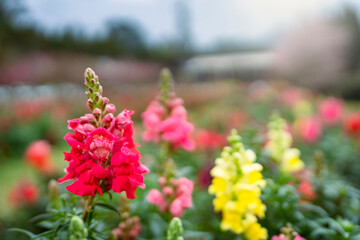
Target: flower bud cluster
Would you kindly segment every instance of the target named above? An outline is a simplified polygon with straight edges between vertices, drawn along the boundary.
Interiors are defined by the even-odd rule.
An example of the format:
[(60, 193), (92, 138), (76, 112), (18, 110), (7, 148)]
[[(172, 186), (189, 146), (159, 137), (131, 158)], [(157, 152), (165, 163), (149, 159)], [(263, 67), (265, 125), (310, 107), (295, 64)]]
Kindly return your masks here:
[(172, 219), (169, 225), (169, 227), (167, 231), (167, 236), (166, 240), (183, 240), (184, 238), (182, 237), (183, 229), (181, 220), (178, 218), (176, 217)]
[(70, 233), (70, 240), (86, 240), (87, 238), (87, 233), (88, 233), (87, 229), (84, 224), (84, 223), (81, 218), (75, 215), (75, 216), (72, 217), (70, 223), (70, 229), (69, 227)]
[(130, 215), (130, 206), (128, 200), (124, 195), (120, 195), (120, 198), (119, 211), (121, 215), (121, 221), (116, 228), (112, 230), (112, 239), (115, 240), (127, 240), (136, 239), (139, 235), (141, 231), (141, 222), (139, 217)]
[(148, 202), (157, 206), (160, 212), (170, 212), (173, 217), (181, 217), (185, 209), (192, 207), (192, 194), (194, 187), (193, 182), (185, 177), (182, 177), (178, 179), (172, 178), (168, 179), (162, 175), (158, 180), (161, 190), (155, 189), (151, 189), (147, 197)]

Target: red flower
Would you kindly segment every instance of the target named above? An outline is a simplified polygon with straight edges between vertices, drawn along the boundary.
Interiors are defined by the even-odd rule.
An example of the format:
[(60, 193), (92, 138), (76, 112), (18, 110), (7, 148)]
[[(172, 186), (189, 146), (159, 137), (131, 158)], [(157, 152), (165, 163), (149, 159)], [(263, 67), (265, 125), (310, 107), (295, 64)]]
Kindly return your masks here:
[(33, 205), (38, 201), (39, 197), (39, 191), (36, 185), (30, 180), (22, 180), (16, 184), (12, 189), (9, 196), (9, 202), (12, 206), (16, 208), (21, 206), (22, 205)]
[(111, 187), (114, 192), (119, 192), (125, 191), (127, 195), (127, 198), (131, 199), (135, 198), (135, 191), (137, 187), (144, 188), (144, 180), (142, 175), (148, 173), (149, 171), (145, 166), (141, 164), (139, 160), (141, 156), (137, 149), (136, 149), (133, 141), (125, 141), (130, 139), (125, 139), (116, 143), (113, 150), (113, 156), (111, 159), (111, 163), (109, 168), (110, 174), (112, 177), (112, 187)]
[(344, 124), (344, 128), (347, 133), (351, 135), (356, 135), (360, 133), (360, 114), (358, 113), (353, 113), (347, 117)]
[(102, 179), (106, 178), (108, 176), (108, 172), (101, 166), (97, 164), (92, 161), (86, 161), (86, 162), (76, 167), (76, 172), (78, 175), (78, 177), (75, 182), (65, 188), (76, 195), (83, 196), (91, 195), (94, 196), (96, 191), (97, 192), (101, 195), (102, 195), (102, 190), (99, 185), (99, 181)]
[[(69, 161), (69, 165), (66, 169), (66, 174), (63, 178), (59, 179), (59, 183), (72, 179), (76, 179), (73, 184), (67, 186), (67, 190), (80, 196), (95, 195), (97, 191), (101, 196), (103, 190), (107, 191), (111, 189), (115, 192), (120, 192), (125, 191), (128, 198), (135, 198), (135, 191), (137, 187), (145, 188), (144, 180), (142, 175), (150, 171), (140, 163), (140, 154), (136, 148), (133, 138), (133, 128), (131, 118), (133, 111), (125, 110), (115, 118), (110, 112), (104, 117), (103, 126), (105, 127), (97, 128), (90, 124), (96, 119), (88, 114), (81, 118), (69, 121), (69, 128), (76, 132), (66, 134), (64, 138), (72, 148), (70, 153), (65, 153), (65, 160)], [(113, 157), (107, 162), (109, 156)], [(100, 186), (101, 179), (103, 184)], [(113, 106), (110, 110), (114, 110)]]
[(51, 147), (49, 143), (47, 141), (43, 140), (39, 140), (34, 142), (29, 145), (25, 152), (25, 161), (32, 166), (44, 173), (47, 174), (51, 173), (54, 169), (54, 164), (52, 160), (51, 151)]
[(316, 193), (314, 192), (312, 183), (310, 181), (306, 180), (302, 180), (297, 190), (302, 196), (303, 200), (309, 201), (313, 201), (316, 197)]
[(203, 129), (205, 130), (198, 130), (195, 136), (195, 140), (197, 148), (201, 149), (199, 150), (204, 150), (208, 149), (210, 150), (214, 149), (218, 149), (226, 145), (226, 137), (216, 132), (211, 131), (207, 130)]

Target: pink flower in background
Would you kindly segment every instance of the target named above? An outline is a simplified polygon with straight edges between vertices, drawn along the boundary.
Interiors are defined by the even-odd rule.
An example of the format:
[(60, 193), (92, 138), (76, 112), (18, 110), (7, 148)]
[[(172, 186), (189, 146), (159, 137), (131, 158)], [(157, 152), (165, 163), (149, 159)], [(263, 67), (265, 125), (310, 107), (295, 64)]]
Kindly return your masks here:
[(305, 141), (309, 143), (313, 143), (315, 142), (321, 137), (322, 133), (322, 126), (321, 122), (318, 118), (313, 116), (308, 116), (310, 117), (305, 117), (298, 119), (295, 123), (295, 132), (296, 130), (299, 136)]
[(291, 239), (296, 240), (306, 240), (306, 239), (297, 234), (296, 234), (295, 238), (292, 236), (293, 237), (287, 236), (284, 234), (279, 234), (278, 236), (274, 236), (273, 235), (272, 240), (293, 240)]
[(39, 198), (39, 191), (37, 186), (30, 180), (26, 179), (27, 180), (22, 180), (17, 183), (12, 189), (10, 192), (9, 197), (9, 202), (12, 207), (17, 208), (23, 205), (33, 205), (38, 202)]
[(126, 218), (119, 223), (117, 228), (116, 228), (112, 230), (113, 236), (117, 240), (129, 240), (136, 239), (139, 235), (141, 231), (141, 222), (139, 217), (135, 216), (134, 217)]
[(281, 103), (283, 103), (289, 106), (290, 107), (294, 107), (297, 103), (301, 101), (305, 98), (304, 95), (303, 91), (301, 89), (294, 87), (290, 87), (292, 88), (287, 88), (280, 93), (280, 99)]
[(156, 189), (151, 189), (146, 199), (150, 203), (156, 205), (161, 212), (165, 212), (169, 211), (173, 217), (181, 217), (184, 210), (192, 207), (192, 194), (194, 187), (193, 182), (185, 177), (178, 179), (170, 179), (168, 182), (164, 177), (160, 177), (159, 180), (160, 187), (162, 188), (162, 192)]
[(24, 157), (26, 162), (33, 167), (38, 170), (46, 174), (51, 174), (53, 171), (55, 166), (52, 160), (51, 151), (51, 147), (49, 143), (47, 141), (43, 140), (39, 140), (32, 143), (26, 149)]
[(152, 141), (156, 143), (160, 142), (160, 133), (159, 126), (161, 123), (166, 114), (166, 110), (164, 106), (158, 101), (155, 100), (150, 103), (146, 110), (142, 115), (143, 120), (143, 124), (146, 130), (143, 137), (144, 141)]
[(145, 111), (142, 115), (143, 123), (145, 130), (143, 137), (143, 141), (151, 141), (157, 143), (161, 141), (168, 142), (173, 150), (177, 150), (180, 148), (190, 151), (194, 149), (195, 147), (194, 141), (191, 139), (191, 135), (194, 129), (193, 125), (187, 121), (187, 112), (183, 105), (182, 99), (178, 98), (174, 98), (166, 101), (165, 106), (160, 102), (156, 100), (152, 101)]
[(180, 178), (181, 179), (176, 180), (176, 192), (174, 201), (172, 202), (170, 206), (170, 210), (171, 214), (175, 217), (181, 217), (182, 213), (185, 209), (193, 207), (192, 206), (192, 194), (194, 186), (192, 181), (184, 177)]
[(273, 235), (272, 240), (288, 240), (288, 237), (287, 236), (283, 234), (279, 234), (278, 236), (274, 236)]
[(188, 151), (192, 151), (195, 147), (194, 142), (190, 137), (191, 134), (194, 128), (192, 124), (181, 118), (177, 116), (170, 116), (172, 117), (168, 118), (159, 124), (159, 130), (162, 134), (162, 139), (167, 142), (169, 142), (174, 150), (179, 150), (177, 149), (182, 148)]
[(343, 109), (343, 105), (341, 101), (340, 100), (333, 97), (329, 97), (322, 101), (319, 106), (319, 113), (324, 123), (331, 125), (336, 124), (340, 119), (342, 115)]
[(156, 205), (161, 212), (165, 212), (168, 207), (168, 203), (164, 196), (163, 195), (159, 190), (155, 189), (151, 189), (149, 192), (148, 196), (146, 198), (148, 202), (154, 205)]
[(197, 148), (203, 151), (204, 150), (208, 150), (219, 149), (226, 145), (226, 137), (216, 132), (203, 129), (202, 130), (198, 130), (195, 135), (194, 139), (196, 143)]

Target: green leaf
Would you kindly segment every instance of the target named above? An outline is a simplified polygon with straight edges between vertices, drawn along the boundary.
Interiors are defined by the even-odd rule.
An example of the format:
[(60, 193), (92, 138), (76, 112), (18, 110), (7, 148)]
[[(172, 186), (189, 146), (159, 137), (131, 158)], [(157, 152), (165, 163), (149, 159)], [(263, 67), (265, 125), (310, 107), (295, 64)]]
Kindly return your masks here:
[(94, 207), (97, 206), (102, 207), (106, 209), (110, 210), (114, 212), (119, 216), (120, 216), (120, 214), (116, 208), (116, 207), (113, 206), (108, 204), (102, 203), (95, 203)]
[(40, 214), (36, 216), (31, 219), (30, 218), (30, 222), (35, 223), (48, 219), (52, 217), (52, 214), (46, 213), (42, 213), (44, 214)]
[(53, 231), (55, 230), (51, 230), (44, 232), (40, 234), (39, 234), (36, 236), (30, 239), (32, 240), (39, 239), (39, 238), (47, 236), (55, 232)]
[(32, 239), (33, 238), (37, 236), (33, 233), (29, 231), (23, 229), (17, 228), (11, 228), (9, 229), (8, 230), (8, 231), (13, 232), (17, 232), (22, 233), (28, 236)]

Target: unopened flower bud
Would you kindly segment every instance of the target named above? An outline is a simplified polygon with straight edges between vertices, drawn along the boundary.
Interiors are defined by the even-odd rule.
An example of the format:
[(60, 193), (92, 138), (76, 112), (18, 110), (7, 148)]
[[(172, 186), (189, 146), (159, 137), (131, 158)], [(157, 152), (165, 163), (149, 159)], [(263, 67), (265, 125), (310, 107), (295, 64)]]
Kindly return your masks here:
[(60, 188), (58, 182), (55, 180), (53, 179), (49, 181), (48, 187), (49, 195), (50, 199), (54, 199), (58, 197), (59, 196), (61, 191), (60, 192)]
[(83, 240), (87, 239), (87, 230), (85, 227), (84, 223), (81, 218), (75, 215), (75, 216), (72, 217), (70, 223), (70, 231), (71, 237), (70, 235), (70, 240)]
[(96, 92), (94, 95), (94, 99), (97, 103), (99, 101), (101, 96), (99, 92)]
[(177, 179), (174, 179), (174, 178), (170, 180), (170, 184), (174, 186), (176, 186), (178, 183)]
[(97, 108), (96, 107), (93, 111), (93, 114), (95, 117), (100, 115), (101, 114), (101, 110)]
[(109, 124), (113, 121), (114, 117), (112, 113), (109, 113), (105, 115), (103, 119), (103, 123), (105, 124)]
[(102, 98), (103, 102), (104, 103), (106, 104), (109, 103), (109, 99), (107, 97), (104, 97)]
[(162, 190), (165, 195), (170, 196), (173, 194), (173, 189), (167, 186), (162, 189)]
[(105, 108), (105, 112), (106, 111), (110, 113), (114, 113), (116, 110), (116, 108), (114, 104), (107, 104)]
[(180, 219), (176, 217), (172, 219), (169, 225), (169, 227), (167, 231), (167, 240), (183, 240), (182, 234), (183, 232), (182, 224)]
[(130, 218), (129, 217), (129, 213), (127, 212), (125, 212), (121, 214), (121, 218), (124, 219)]
[(139, 223), (140, 222), (140, 218), (138, 216), (134, 216), (133, 219), (135, 223)]
[(166, 184), (166, 178), (164, 177), (160, 177), (158, 180), (159, 185), (162, 187)]
[(94, 103), (92, 99), (88, 99), (87, 103), (90, 109), (93, 109), (94, 105)]
[(118, 225), (121, 230), (125, 229), (126, 228), (126, 224), (124, 222), (120, 222), (122, 223), (118, 223), (120, 224)]
[(84, 127), (84, 131), (86, 132), (90, 132), (96, 129), (96, 127), (91, 124), (85, 124)]

